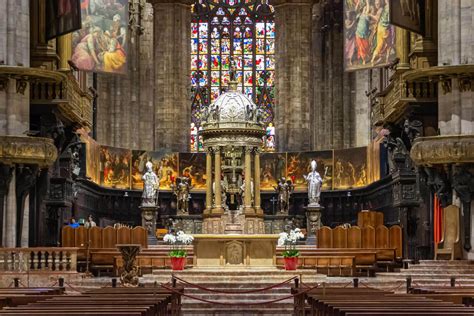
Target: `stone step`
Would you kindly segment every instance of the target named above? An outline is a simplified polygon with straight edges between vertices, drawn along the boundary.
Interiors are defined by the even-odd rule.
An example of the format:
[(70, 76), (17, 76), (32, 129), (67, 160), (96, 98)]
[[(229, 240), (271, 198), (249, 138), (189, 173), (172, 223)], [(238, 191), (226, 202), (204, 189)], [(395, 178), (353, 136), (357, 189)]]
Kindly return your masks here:
[(262, 308), (258, 309), (253, 308), (245, 308), (240, 306), (232, 308), (228, 307), (224, 307), (220, 308), (214, 307), (191, 308), (183, 307), (182, 310), (184, 316), (192, 315), (193, 316), (228, 316), (248, 316), (265, 315), (284, 316), (293, 315), (293, 308), (269, 307)]
[[(268, 301), (277, 299), (285, 297), (291, 295), (289, 289), (285, 292), (258, 293), (242, 294), (224, 294), (204, 292), (191, 292), (186, 289), (185, 294), (191, 295), (199, 298), (208, 300), (217, 301), (223, 300), (234, 301), (251, 301), (255, 300), (260, 301)], [(193, 298), (183, 297), (183, 301), (195, 301)]]

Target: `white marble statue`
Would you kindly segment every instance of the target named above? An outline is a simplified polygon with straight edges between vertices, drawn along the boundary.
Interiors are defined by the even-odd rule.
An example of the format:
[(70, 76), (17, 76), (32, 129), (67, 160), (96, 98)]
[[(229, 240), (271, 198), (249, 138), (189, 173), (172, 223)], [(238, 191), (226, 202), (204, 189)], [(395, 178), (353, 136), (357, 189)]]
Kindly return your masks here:
[(319, 206), (319, 203), (322, 185), (323, 180), (319, 173), (316, 171), (317, 165), (317, 163), (314, 159), (311, 163), (311, 171), (308, 175), (304, 175), (304, 177), (307, 183), (308, 187), (308, 192), (309, 206)]
[(153, 171), (153, 164), (149, 160), (146, 164), (146, 172), (142, 178), (144, 186), (142, 197), (142, 206), (157, 206), (158, 202), (159, 178)]

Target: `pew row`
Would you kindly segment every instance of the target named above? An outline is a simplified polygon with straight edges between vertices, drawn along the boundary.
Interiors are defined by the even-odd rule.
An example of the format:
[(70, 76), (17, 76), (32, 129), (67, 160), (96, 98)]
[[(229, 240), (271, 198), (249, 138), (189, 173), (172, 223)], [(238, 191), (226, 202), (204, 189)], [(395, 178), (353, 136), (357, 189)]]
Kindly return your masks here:
[(174, 292), (159, 288), (104, 288), (89, 291), (76, 296), (64, 295), (44, 295), (47, 299), (39, 300), (31, 300), (25, 304), (16, 306), (10, 305), (0, 310), (0, 315), (120, 315), (153, 316), (163, 316), (168, 315), (177, 316), (181, 314), (181, 294), (183, 291), (183, 287), (177, 287)]
[[(330, 288), (326, 287), (312, 290), (304, 294), (304, 298), (295, 297), (295, 315), (319, 315), (323, 316), (328, 315), (334, 316), (351, 315), (433, 315), (473, 315), (474, 308), (467, 307), (462, 304), (458, 304), (436, 298), (419, 295), (405, 294), (395, 294), (390, 292), (372, 288)], [(292, 293), (297, 294), (301, 292), (305, 292), (305, 288), (292, 288)]]

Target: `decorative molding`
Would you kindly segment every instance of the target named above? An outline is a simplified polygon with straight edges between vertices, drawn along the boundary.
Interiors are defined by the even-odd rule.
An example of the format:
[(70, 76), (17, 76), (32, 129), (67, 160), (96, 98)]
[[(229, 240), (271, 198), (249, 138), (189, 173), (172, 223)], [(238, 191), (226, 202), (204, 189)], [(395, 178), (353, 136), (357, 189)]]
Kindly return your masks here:
[(474, 163), (474, 135), (449, 135), (445, 136), (421, 137), (416, 140), (415, 141), (410, 154), (413, 161), (418, 165), (430, 166), (440, 164), (465, 163)]
[(0, 162), (6, 164), (23, 164), (38, 165), (41, 167), (47, 167), (53, 164), (57, 158), (57, 150), (52, 140), (47, 138), (20, 136), (0, 136)]

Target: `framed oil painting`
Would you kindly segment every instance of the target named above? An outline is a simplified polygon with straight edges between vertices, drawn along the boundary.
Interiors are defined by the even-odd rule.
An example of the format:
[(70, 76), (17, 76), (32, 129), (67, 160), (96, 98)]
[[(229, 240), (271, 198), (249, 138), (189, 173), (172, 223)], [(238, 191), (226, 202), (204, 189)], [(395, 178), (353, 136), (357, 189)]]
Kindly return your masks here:
[(286, 176), (286, 153), (263, 153), (260, 157), (260, 178), (261, 187), (260, 187), (262, 191), (274, 191), (279, 179)]
[(367, 169), (367, 147), (359, 147), (357, 148), (353, 148), (334, 151), (334, 189), (346, 189), (366, 186), (368, 184)]
[(105, 187), (121, 189), (130, 189), (130, 172), (132, 154), (130, 150), (105, 146), (101, 146), (100, 149), (99, 159), (100, 167), (100, 184)]
[(332, 183), (333, 161), (333, 151), (319, 151), (317, 152), (295, 152), (287, 154), (287, 175), (289, 179), (291, 179), (295, 186), (295, 190), (307, 190), (307, 185), (304, 176), (308, 174), (311, 168), (310, 165), (312, 160), (316, 160), (317, 164), (318, 164), (317, 169), (323, 179), (323, 183), (322, 190), (331, 190), (333, 186)]
[(206, 153), (179, 153), (179, 176), (184, 176), (190, 178), (193, 190), (205, 190), (206, 186)]

